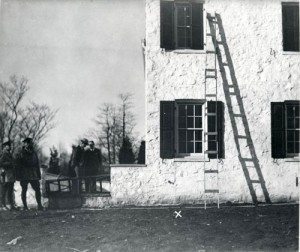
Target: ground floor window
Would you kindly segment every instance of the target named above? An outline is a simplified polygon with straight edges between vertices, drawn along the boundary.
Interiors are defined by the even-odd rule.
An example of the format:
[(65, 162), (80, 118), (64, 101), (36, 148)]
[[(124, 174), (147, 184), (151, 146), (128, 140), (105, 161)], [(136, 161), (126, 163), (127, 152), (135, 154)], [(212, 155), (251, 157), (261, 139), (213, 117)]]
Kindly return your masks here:
[(272, 158), (281, 158), (294, 157), (299, 156), (299, 152), (300, 136), (299, 137), (300, 129), (300, 110), (299, 112), (300, 105), (300, 101), (286, 101), (282, 102), (271, 102), (271, 116), (272, 150)]

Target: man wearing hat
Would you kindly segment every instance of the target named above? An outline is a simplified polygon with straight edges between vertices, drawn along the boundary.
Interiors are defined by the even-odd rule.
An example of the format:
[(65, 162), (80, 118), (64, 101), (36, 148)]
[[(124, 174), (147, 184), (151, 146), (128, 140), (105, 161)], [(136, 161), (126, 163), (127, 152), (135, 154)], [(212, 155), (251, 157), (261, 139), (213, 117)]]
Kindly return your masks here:
[(0, 158), (0, 173), (1, 177), (0, 179), (2, 184), (1, 207), (4, 211), (5, 210), (7, 209), (6, 204), (6, 196), (9, 202), (11, 211), (16, 209), (14, 205), (13, 194), (14, 185), (15, 179), (15, 166), (13, 157), (11, 153), (11, 142), (9, 141), (5, 141), (2, 145), (3, 149), (2, 154)]
[(19, 179), (22, 190), (21, 196), (24, 208), (24, 210), (28, 210), (26, 196), (29, 183), (35, 192), (36, 199), (38, 206), (38, 210), (43, 210), (41, 202), (41, 197), (40, 184), (39, 180), (41, 179), (41, 174), (39, 164), (39, 160), (37, 154), (34, 149), (33, 142), (32, 138), (27, 138), (23, 140), (23, 146), (17, 158), (17, 181)]

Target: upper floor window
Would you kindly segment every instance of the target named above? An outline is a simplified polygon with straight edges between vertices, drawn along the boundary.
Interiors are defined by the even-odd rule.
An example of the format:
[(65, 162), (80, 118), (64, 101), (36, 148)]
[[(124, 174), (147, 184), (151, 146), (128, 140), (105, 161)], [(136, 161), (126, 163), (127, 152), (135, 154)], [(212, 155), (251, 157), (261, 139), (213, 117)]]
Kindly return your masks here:
[(299, 37), (299, 3), (293, 2), (285, 2), (287, 3), (282, 3), (282, 18), (283, 40), (283, 50), (286, 51), (299, 51), (300, 44)]
[(165, 48), (166, 50), (181, 49), (194, 49), (201, 50), (204, 48), (203, 35), (203, 3), (196, 0), (176, 1), (161, 1), (161, 48)]

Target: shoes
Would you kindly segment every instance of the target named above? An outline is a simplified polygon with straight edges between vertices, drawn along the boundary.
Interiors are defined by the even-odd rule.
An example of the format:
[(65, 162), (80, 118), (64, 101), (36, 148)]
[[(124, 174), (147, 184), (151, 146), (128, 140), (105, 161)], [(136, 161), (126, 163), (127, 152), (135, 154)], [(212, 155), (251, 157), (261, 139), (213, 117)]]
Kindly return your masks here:
[(28, 211), (29, 210), (27, 206), (25, 208), (24, 206), (22, 210), (24, 211)]
[(5, 211), (10, 210), (6, 207), (8, 206), (1, 206), (0, 209), (0, 211)]
[(15, 206), (11, 206), (10, 209), (10, 211), (18, 211), (19, 209)]
[(40, 205), (39, 207), (38, 205), (38, 211), (44, 211), (46, 209), (42, 208), (44, 207)]

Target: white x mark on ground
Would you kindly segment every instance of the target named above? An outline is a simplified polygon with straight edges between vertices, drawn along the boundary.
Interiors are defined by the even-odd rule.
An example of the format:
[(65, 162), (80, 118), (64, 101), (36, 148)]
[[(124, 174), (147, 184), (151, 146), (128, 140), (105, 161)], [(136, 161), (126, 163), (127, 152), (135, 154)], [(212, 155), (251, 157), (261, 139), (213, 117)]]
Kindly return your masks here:
[(181, 209), (180, 211), (176, 212), (178, 211), (174, 211), (175, 217), (175, 218), (182, 217), (181, 213)]

